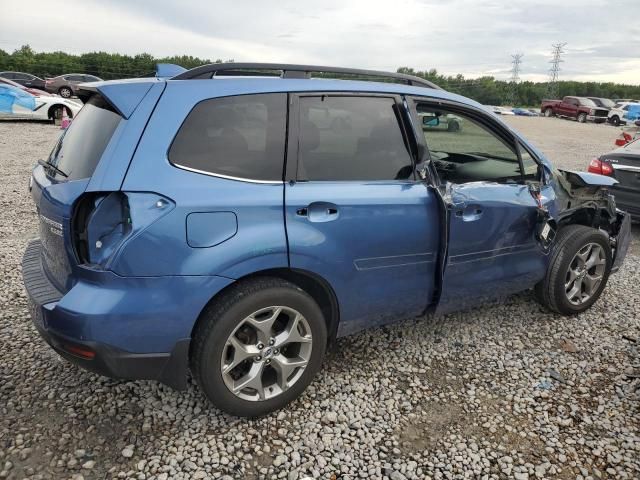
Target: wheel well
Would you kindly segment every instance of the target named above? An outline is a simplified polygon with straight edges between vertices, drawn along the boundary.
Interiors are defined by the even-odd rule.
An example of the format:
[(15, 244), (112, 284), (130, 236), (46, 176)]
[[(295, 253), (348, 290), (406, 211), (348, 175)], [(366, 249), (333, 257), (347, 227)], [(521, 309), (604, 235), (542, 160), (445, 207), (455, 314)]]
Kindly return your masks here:
[(208, 309), (208, 307), (230, 288), (250, 279), (261, 277), (273, 277), (280, 278), (294, 284), (303, 290), (313, 298), (319, 306), (327, 323), (328, 343), (332, 344), (336, 337), (339, 320), (339, 309), (337, 299), (335, 293), (327, 281), (317, 275), (307, 271), (287, 268), (278, 268), (256, 272), (235, 280), (235, 281), (212, 297), (202, 310), (192, 329), (192, 337), (204, 317), (202, 313)]
[(48, 114), (47, 115), (49, 119), (54, 119), (55, 117), (55, 111), (61, 108), (65, 108), (67, 112), (67, 114), (71, 119), (73, 116), (73, 114), (69, 107), (64, 106), (66, 105), (59, 104), (55, 104), (51, 106), (50, 106), (48, 110)]

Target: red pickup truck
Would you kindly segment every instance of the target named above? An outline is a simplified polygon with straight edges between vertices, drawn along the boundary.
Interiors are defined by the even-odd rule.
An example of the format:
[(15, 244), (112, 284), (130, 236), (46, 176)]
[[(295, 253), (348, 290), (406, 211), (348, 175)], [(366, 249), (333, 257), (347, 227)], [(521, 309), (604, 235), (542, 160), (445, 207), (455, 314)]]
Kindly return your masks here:
[(555, 116), (572, 118), (582, 123), (588, 121), (592, 121), (596, 123), (603, 123), (607, 120), (608, 110), (597, 106), (592, 100), (582, 97), (570, 96), (566, 96), (561, 100), (542, 100), (541, 111), (545, 117)]

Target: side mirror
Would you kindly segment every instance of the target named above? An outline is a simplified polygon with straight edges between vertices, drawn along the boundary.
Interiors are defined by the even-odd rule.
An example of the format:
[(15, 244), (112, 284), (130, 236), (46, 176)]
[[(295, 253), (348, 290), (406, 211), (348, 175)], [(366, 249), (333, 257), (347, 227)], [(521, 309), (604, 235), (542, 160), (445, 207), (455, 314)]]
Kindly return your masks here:
[(439, 117), (435, 116), (432, 117), (428, 116), (424, 116), (422, 122), (424, 126), (427, 126), (432, 127), (436, 127), (440, 125), (440, 122)]

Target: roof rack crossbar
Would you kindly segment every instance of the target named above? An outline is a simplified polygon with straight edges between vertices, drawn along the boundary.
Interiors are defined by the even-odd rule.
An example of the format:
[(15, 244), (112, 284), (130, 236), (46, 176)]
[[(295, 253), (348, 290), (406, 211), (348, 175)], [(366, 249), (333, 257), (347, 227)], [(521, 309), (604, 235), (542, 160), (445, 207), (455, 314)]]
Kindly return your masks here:
[(400, 73), (395, 73), (382, 71), (309, 65), (282, 64), (272, 63), (217, 63), (200, 66), (186, 71), (171, 78), (175, 80), (182, 80), (200, 78), (212, 78), (216, 76), (241, 75), (261, 75), (260, 71), (269, 72), (272, 77), (279, 70), (281, 78), (310, 78), (312, 73), (338, 74), (368, 77), (388, 78), (405, 84), (438, 89), (442, 89), (432, 82), (416, 76)]

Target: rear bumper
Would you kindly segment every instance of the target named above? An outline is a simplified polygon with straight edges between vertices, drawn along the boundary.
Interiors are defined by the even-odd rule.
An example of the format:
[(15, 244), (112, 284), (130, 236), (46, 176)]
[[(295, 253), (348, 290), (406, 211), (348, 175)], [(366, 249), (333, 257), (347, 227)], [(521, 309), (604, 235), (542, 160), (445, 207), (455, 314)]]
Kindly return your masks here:
[(108, 272), (100, 272), (88, 279), (81, 279), (65, 294), (57, 290), (48, 279), (41, 262), (42, 245), (38, 239), (29, 243), (23, 258), (23, 277), (34, 325), (45, 341), (64, 358), (88, 370), (113, 378), (157, 380), (179, 390), (186, 387), (190, 334), (196, 319), (212, 295), (232, 281), (221, 277), (165, 277), (131, 278), (120, 277)]
[(618, 217), (620, 220), (620, 225), (616, 237), (616, 242), (615, 244), (616, 248), (613, 261), (611, 272), (617, 272), (622, 265), (626, 256), (631, 240), (631, 215), (625, 212), (618, 210)]

